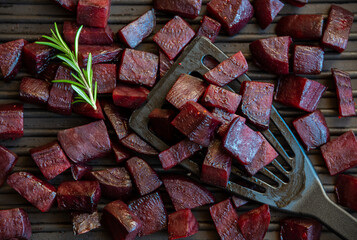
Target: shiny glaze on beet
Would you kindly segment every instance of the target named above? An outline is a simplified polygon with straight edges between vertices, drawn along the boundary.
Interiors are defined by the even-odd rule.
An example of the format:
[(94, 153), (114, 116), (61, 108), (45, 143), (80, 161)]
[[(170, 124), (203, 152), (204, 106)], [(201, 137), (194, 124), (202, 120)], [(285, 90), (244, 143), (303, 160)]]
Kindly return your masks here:
[(24, 210), (20, 208), (16, 208), (14, 209), (0, 210), (0, 239), (8, 239), (13, 240), (18, 239), (25, 240), (29, 240), (31, 239), (32, 231), (30, 222), (27, 214)]
[(99, 94), (106, 93), (112, 93), (117, 83), (117, 69), (116, 64), (96, 64), (92, 66), (93, 72), (93, 81), (96, 81), (97, 83), (98, 90), (97, 90)]
[(0, 79), (2, 78), (6, 80), (6, 81), (11, 79), (15, 77), (19, 71), (22, 65), (22, 52), (23, 48), (27, 43), (27, 41), (23, 39), (20, 39), (16, 40), (0, 44)]
[[(112, 45), (107, 46), (95, 45), (79, 45), (78, 50), (78, 54), (81, 67), (85, 67), (87, 64), (88, 58), (90, 52), (92, 55), (92, 65), (96, 64), (101, 63), (117, 60), (122, 50), (119, 46), (119, 45), (114, 44)], [(74, 49), (73, 44), (70, 48)]]
[(49, 82), (39, 79), (24, 77), (21, 81), (19, 92), (20, 98), (21, 100), (27, 103), (33, 103), (37, 104), (46, 105), (49, 98), (50, 93), (51, 85)]
[(321, 47), (311, 46), (295, 45), (294, 48), (293, 69), (294, 74), (320, 74), (322, 70), (323, 66), (324, 56), (324, 52), (322, 48)]
[(9, 139), (13, 139), (22, 137), (24, 133), (23, 111), (23, 105), (21, 104), (0, 104), (0, 140)]
[(6, 180), (7, 176), (10, 174), (18, 159), (18, 157), (17, 155), (6, 148), (0, 145), (0, 187), (3, 185)]
[(135, 109), (140, 107), (145, 102), (150, 91), (144, 87), (136, 85), (129, 85), (119, 84), (113, 91), (112, 96), (114, 104), (117, 106), (130, 109)]
[(277, 0), (255, 0), (253, 3), (254, 10), (255, 16), (257, 20), (260, 27), (260, 28), (264, 29), (268, 27), (272, 22), (279, 12), (280, 12), (284, 5), (281, 1)]
[(238, 118), (245, 123), (246, 121), (246, 119), (238, 115), (227, 112), (222, 109), (216, 108), (214, 108), (212, 112), (213, 116), (214, 116), (222, 122), (222, 125), (218, 128), (217, 132), (220, 137), (224, 137), (226, 134), (232, 121), (237, 118)]
[(128, 135), (130, 131), (129, 130), (128, 117), (125, 111), (124, 111), (108, 101), (103, 101), (101, 102), (102, 108), (107, 118), (111, 124), (114, 129), (116, 134), (120, 140)]
[(136, 134), (134, 133), (132, 133), (120, 140), (121, 144), (126, 147), (137, 153), (147, 155), (157, 155), (158, 153), (157, 151), (146, 142), (142, 139)]
[[(31, 75), (36, 76), (46, 69), (47, 65), (48, 65), (50, 60), (53, 56), (55, 52), (55, 49), (47, 46), (34, 43), (28, 43), (30, 44), (26, 44), (23, 48), (23, 60), (25, 67), (26, 65), (27, 70)], [(41, 42), (44, 39), (40, 39)]]

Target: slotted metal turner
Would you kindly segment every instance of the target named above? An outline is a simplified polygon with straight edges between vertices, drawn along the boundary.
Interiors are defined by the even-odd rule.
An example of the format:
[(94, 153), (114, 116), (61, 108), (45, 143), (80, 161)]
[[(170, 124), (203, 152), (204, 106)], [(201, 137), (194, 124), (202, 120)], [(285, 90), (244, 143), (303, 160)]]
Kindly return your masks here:
[[(330, 200), (326, 194), (314, 168), (305, 152), (275, 107), (272, 107), (271, 114), (271, 120), (291, 148), (294, 157), (290, 156), (283, 146), (278, 140), (271, 130), (261, 132), (291, 168), (287, 170), (282, 162), (275, 159), (271, 164), (270, 168), (266, 167), (260, 171), (260, 175), (265, 177), (248, 177), (237, 166), (232, 166), (231, 178), (226, 189), (232, 193), (245, 197), (252, 200), (267, 204), (277, 209), (298, 214), (310, 216), (317, 218), (330, 229), (343, 239), (353, 240), (357, 239), (357, 220), (350, 214)], [(209, 70), (202, 62), (205, 56), (212, 56), (220, 62), (228, 58), (225, 54), (207, 39), (203, 37), (194, 40), (184, 51), (165, 76), (161, 79), (150, 93), (148, 97), (148, 102), (132, 114), (129, 124), (134, 131), (158, 150), (162, 151), (170, 147), (148, 129), (149, 115), (153, 109), (160, 108), (164, 104), (166, 95), (180, 75), (184, 73), (189, 74), (193, 72), (197, 72), (203, 75)], [(200, 166), (195, 162), (189, 159), (182, 162), (181, 165), (194, 174), (200, 176)], [(228, 86), (234, 91), (238, 92), (240, 84), (236, 81), (234, 81)], [(247, 75), (243, 75), (237, 80), (240, 82), (252, 80)], [(238, 183), (233, 179), (242, 179), (246, 184)]]

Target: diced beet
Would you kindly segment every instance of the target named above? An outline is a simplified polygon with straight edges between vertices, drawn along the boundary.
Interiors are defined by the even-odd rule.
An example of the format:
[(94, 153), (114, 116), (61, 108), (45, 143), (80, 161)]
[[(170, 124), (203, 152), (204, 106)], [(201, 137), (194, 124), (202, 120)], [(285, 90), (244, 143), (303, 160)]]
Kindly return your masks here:
[[(119, 45), (114, 44), (109, 46), (91, 45), (79, 45), (78, 48), (78, 54), (80, 63), (82, 67), (86, 66), (88, 61), (89, 53), (91, 53), (92, 57), (92, 65), (105, 62), (109, 62), (115, 60), (117, 60), (122, 50), (119, 46)], [(72, 48), (73, 50), (73, 46), (72, 44)]]
[(175, 209), (177, 211), (188, 208), (189, 209), (195, 208), (201, 206), (215, 202), (213, 195), (205, 188), (198, 183), (192, 180), (182, 176), (173, 174), (171, 174), (161, 178), (168, 193), (171, 199)]
[(238, 222), (239, 227), (245, 239), (246, 240), (263, 240), (269, 226), (271, 217), (270, 214), (269, 206), (265, 204), (260, 207), (243, 214), (239, 217)]
[(274, 93), (274, 84), (262, 82), (244, 81), (241, 86), (240, 93), (243, 97), (242, 96), (242, 101), (240, 109), (249, 122), (261, 129), (269, 129), (270, 115), (272, 105)]
[(167, 215), (165, 207), (163, 201), (160, 196), (161, 195), (157, 192), (150, 194), (133, 201), (129, 205), (129, 207), (133, 212), (143, 223), (142, 227), (139, 231), (138, 236), (144, 236), (149, 235), (162, 230), (166, 228), (167, 224)]
[(214, 116), (222, 122), (222, 125), (218, 128), (217, 132), (219, 136), (224, 137), (226, 134), (232, 121), (237, 118), (239, 118), (244, 124), (246, 121), (246, 119), (242, 117), (235, 114), (230, 113), (222, 109), (216, 108), (214, 108), (212, 112), (213, 117)]
[(81, 213), (75, 212), (77, 213), (72, 213), (72, 215), (73, 229), (74, 235), (78, 235), (86, 233), (90, 231), (98, 228), (101, 226), (99, 213), (96, 211), (92, 213)]
[(23, 116), (23, 105), (21, 104), (3, 104), (1, 105), (0, 106), (0, 140), (8, 139), (12, 139), (19, 138), (23, 136), (24, 129)]
[(47, 81), (50, 82), (55, 79), (56, 74), (58, 69), (61, 64), (57, 62), (50, 62), (43, 71), (39, 74), (39, 78)]
[(149, 164), (142, 159), (137, 157), (133, 157), (126, 162), (126, 167), (128, 170), (133, 179), (137, 189), (141, 196), (143, 196), (154, 191), (159, 188), (162, 184), (162, 182), (159, 178), (155, 171), (151, 168)]
[(96, 119), (104, 119), (104, 116), (100, 105), (98, 100), (97, 99), (96, 105), (97, 109), (95, 111), (94, 109), (90, 104), (86, 103), (75, 103), (73, 106), (73, 111), (78, 114)]
[(57, 192), (57, 198), (58, 208), (62, 210), (80, 211), (87, 212), (93, 212), (97, 209), (97, 205), (101, 197), (101, 191), (99, 183), (95, 181), (67, 181), (69, 182), (64, 182), (59, 185)]
[(174, 137), (175, 130), (173, 126), (172, 127), (171, 122), (174, 118), (176, 114), (175, 110), (169, 109), (163, 109), (155, 108), (149, 115), (149, 123), (151, 130), (161, 138), (166, 141), (170, 142), (173, 141)]
[(321, 98), (323, 93), (326, 91), (327, 87), (317, 82), (309, 79), (297, 76), (291, 75), (285, 75), (287, 76), (282, 76), (279, 80), (274, 99), (282, 104), (300, 109), (309, 112), (315, 111)]
[(115, 157), (117, 163), (121, 163), (130, 158), (131, 154), (123, 147), (117, 143), (113, 142), (112, 143), (112, 147)]
[(201, 176), (200, 178), (203, 182), (217, 186), (226, 187), (228, 183), (230, 175), (231, 170), (232, 158), (223, 150), (221, 141), (216, 139), (216, 140), (212, 141), (209, 147), (202, 166)]
[(355, 116), (356, 114), (355, 109), (355, 105), (353, 97), (352, 88), (351, 78), (348, 72), (343, 71), (336, 69), (331, 69), (335, 84), (339, 106), (339, 115), (342, 117)]
[(154, 8), (157, 10), (181, 16), (181, 17), (185, 17), (193, 19), (197, 17), (199, 15), (201, 8), (202, 4), (202, 0), (154, 0)]
[(169, 59), (166, 55), (162, 50), (159, 50), (159, 68), (160, 78), (162, 78), (171, 67), (174, 63), (174, 61)]
[(131, 109), (135, 109), (139, 107), (145, 102), (150, 91), (144, 87), (140, 86), (135, 86), (119, 84), (113, 91), (112, 95), (114, 104), (120, 107), (128, 108)]
[(137, 134), (133, 133), (130, 134), (120, 140), (122, 145), (138, 153), (146, 155), (157, 155), (158, 153), (157, 151), (146, 142), (140, 138)]
[(47, 104), (49, 97), (51, 86), (52, 85), (48, 82), (43, 80), (33, 78), (25, 77), (24, 77), (21, 82), (19, 91), (20, 99), (25, 102), (30, 103), (42, 104), (43, 105)]
[(223, 27), (229, 35), (234, 35), (238, 33), (250, 20), (253, 17), (254, 11), (253, 7), (249, 1), (250, 0), (211, 0), (207, 5), (207, 9), (210, 14), (217, 20), (221, 23)]
[(299, 240), (303, 239), (306, 240), (319, 240), (320, 238), (322, 226), (319, 222), (313, 219), (295, 218), (288, 218), (290, 219), (285, 219), (281, 221), (281, 225), (280, 238), (282, 240)]
[(292, 5), (297, 7), (301, 7), (305, 6), (306, 3), (308, 3), (308, 0), (285, 0), (286, 2)]
[(46, 179), (50, 180), (54, 178), (66, 170), (71, 167), (71, 165), (65, 154), (57, 141), (52, 142), (47, 144), (36, 148), (31, 149), (30, 152), (32, 158), (35, 162)]
[(157, 73), (158, 69), (159, 59), (157, 55), (151, 53), (127, 48), (123, 51), (121, 63), (119, 70), (118, 77), (121, 82), (132, 84), (137, 84), (144, 85), (149, 87), (153, 87), (156, 81)]
[(278, 22), (275, 30), (278, 36), (289, 36), (295, 39), (313, 40), (317, 40), (321, 39), (323, 31), (323, 15), (291, 15), (287, 16), (283, 16)]
[(295, 45), (294, 47), (294, 51), (293, 70), (295, 74), (320, 74), (322, 70), (323, 66), (324, 56), (324, 52), (322, 48), (320, 47), (311, 46)]
[(29, 240), (31, 239), (32, 231), (30, 222), (27, 214), (23, 209), (19, 208), (14, 209), (0, 210), (0, 239), (4, 239), (15, 240), (13, 239)]
[(219, 33), (221, 28), (221, 24), (215, 20), (207, 16), (204, 16), (201, 22), (201, 24), (198, 30), (197, 29), (196, 37), (198, 37), (203, 36), (207, 38), (213, 43), (215, 42), (215, 40)]
[(72, 174), (74, 180), (79, 180), (91, 171), (92, 171), (92, 167), (84, 164), (78, 163), (79, 164), (74, 164), (71, 166), (71, 170)]
[(172, 125), (191, 140), (191, 141), (203, 146), (207, 148), (214, 136), (214, 133), (217, 127), (221, 124), (220, 120), (215, 117), (207, 110), (199, 104), (195, 102), (190, 101), (185, 104), (179, 114), (175, 118), (172, 122)]
[(102, 196), (111, 199), (118, 199), (127, 200), (131, 195), (133, 191), (132, 181), (127, 170), (123, 167), (121, 168), (115, 168), (107, 169), (99, 171), (93, 171), (88, 174), (85, 177), (91, 180), (99, 182), (101, 188)]
[(254, 60), (257, 65), (264, 70), (274, 74), (280, 75), (289, 74), (289, 58), (288, 54), (289, 52), (289, 48), (292, 42), (292, 37), (286, 36), (284, 37), (273, 37), (265, 39), (256, 40), (249, 45)]
[(16, 163), (18, 159), (18, 156), (14, 153), (4, 147), (0, 145), (0, 187), (3, 185), (6, 180), (7, 176), (9, 175)]
[(168, 221), (168, 226), (169, 240), (173, 240), (176, 239), (189, 237), (195, 234), (199, 231), (199, 224), (197, 220), (190, 209), (183, 209), (176, 212), (169, 214)]
[(248, 203), (248, 201), (244, 199), (236, 197), (237, 196), (232, 196), (232, 199), (231, 199), (235, 208), (238, 208)]
[(202, 99), (202, 102), (204, 106), (216, 108), (214, 107), (220, 108), (226, 111), (231, 113), (235, 113), (236, 112), (240, 102), (242, 98), (242, 96), (230, 91), (217, 86), (210, 84), (212, 85), (209, 85)]
[(93, 65), (92, 70), (93, 68), (93, 82), (95, 81), (97, 82), (98, 92), (99, 94), (104, 93), (112, 93), (113, 91), (116, 86), (117, 78), (117, 71), (116, 64), (95, 64), (97, 65)]
[(102, 223), (105, 228), (109, 231), (111, 235), (113, 240), (134, 240), (139, 232), (142, 228), (142, 222), (129, 208), (123, 201), (117, 200), (106, 205), (103, 210)]
[(39, 179), (33, 175), (29, 173), (25, 172), (16, 172), (9, 176), (7, 180), (7, 184), (19, 193), (23, 197), (42, 212), (46, 212), (50, 210), (51, 207), (55, 201), (56, 195), (56, 188), (51, 185), (50, 184)]
[(338, 203), (344, 206), (354, 210), (357, 211), (357, 177), (343, 174), (339, 175), (336, 182), (335, 189), (338, 201)]
[(351, 12), (343, 8), (336, 5), (332, 5), (330, 9), (329, 17), (328, 18), (325, 29), (322, 39), (322, 44), (326, 47), (331, 48), (339, 52), (343, 52), (345, 50), (354, 19), (354, 14)]
[(29, 73), (36, 76), (36, 75), (40, 73), (46, 68), (48, 64), (50, 59), (51, 59), (55, 52), (55, 49), (47, 46), (34, 43), (28, 43), (30, 44), (26, 44), (23, 48), (23, 61)]
[(111, 1), (109, 0), (79, 0), (77, 8), (77, 23), (80, 25), (95, 27), (102, 28), (106, 28), (110, 13), (110, 9)]
[(265, 29), (270, 25), (279, 12), (280, 12), (284, 5), (281, 1), (277, 0), (255, 0), (253, 3), (254, 10), (255, 16), (257, 20), (260, 27), (260, 28)]
[(101, 157), (105, 156), (111, 152), (111, 145), (109, 137), (104, 121), (100, 120), (89, 124), (69, 129), (59, 131), (58, 135), (58, 139), (63, 149), (67, 155), (73, 162), (78, 163), (84, 163), (90, 160)]
[(156, 19), (154, 10), (153, 9), (146, 12), (146, 13), (135, 20), (118, 31), (118, 36), (121, 40), (123, 42), (130, 48), (134, 48), (140, 44), (143, 40), (144, 39), (150, 35), (154, 29), (156, 25)]
[(204, 75), (205, 81), (206, 79), (209, 83), (214, 84), (219, 86), (223, 86), (229, 83), (233, 80), (239, 77), (248, 71), (248, 65), (244, 56), (240, 50), (239, 52), (235, 54), (228, 59), (222, 62), (217, 66), (209, 71), (205, 74)]
[(113, 104), (107, 101), (103, 101), (102, 103), (102, 107), (105, 114), (115, 131), (119, 139), (120, 140), (125, 137), (129, 134), (129, 128), (128, 119), (122, 111)]
[(172, 61), (183, 49), (191, 40), (194, 37), (195, 33), (188, 23), (179, 16), (176, 16), (171, 20), (162, 28), (161, 28), (159, 32), (154, 35), (153, 39), (161, 49), (168, 57)]
[[(88, 45), (109, 45), (113, 44), (114, 40), (114, 34), (110, 27), (108, 25), (104, 28), (88, 27), (83, 27), (78, 41), (79, 44)], [(65, 41), (69, 44), (74, 44), (75, 42), (76, 33), (77, 33), (80, 26), (75, 23), (77, 22), (65, 21), (63, 27), (63, 34)]]
[(23, 39), (19, 39), (17, 40), (1, 44), (0, 45), (0, 79), (2, 78), (6, 80), (9, 80), (15, 77), (19, 71), (21, 67), (22, 63), (22, 52), (23, 48), (27, 43), (27, 41)]
[(357, 140), (353, 132), (354, 131), (349, 131), (322, 146), (321, 147), (321, 152), (331, 176), (345, 171), (356, 166), (357, 166)]
[(77, 9), (78, 1), (80, 0), (52, 0), (62, 6), (64, 8), (70, 11), (75, 12)]

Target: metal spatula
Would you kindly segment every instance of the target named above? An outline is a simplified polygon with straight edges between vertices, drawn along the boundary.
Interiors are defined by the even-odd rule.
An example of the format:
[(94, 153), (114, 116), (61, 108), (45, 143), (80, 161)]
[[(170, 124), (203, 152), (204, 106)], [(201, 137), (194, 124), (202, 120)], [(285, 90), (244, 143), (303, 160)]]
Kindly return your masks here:
[[(232, 193), (242, 196), (252, 200), (267, 204), (280, 210), (314, 217), (318, 219), (343, 239), (353, 240), (357, 239), (357, 220), (344, 210), (329, 199), (324, 190), (312, 164), (299, 143), (274, 106), (271, 111), (271, 121), (276, 127), (279, 134), (275, 134), (270, 130), (263, 131), (262, 133), (280, 155), (285, 162), (274, 160), (270, 166), (261, 170), (258, 177), (248, 177), (237, 166), (233, 166), (230, 181), (226, 189)], [(212, 56), (220, 62), (229, 58), (206, 38), (202, 37), (196, 39), (188, 46), (168, 72), (157, 84), (148, 97), (148, 102), (142, 107), (134, 112), (130, 119), (130, 127), (139, 135), (160, 151), (166, 150), (168, 146), (148, 129), (148, 116), (154, 108), (162, 108), (166, 95), (180, 75), (184, 73), (189, 74), (193, 72), (197, 72), (203, 75), (209, 70), (202, 61), (205, 56)], [(180, 164), (198, 177), (200, 174), (200, 167), (197, 163), (190, 160), (185, 160)], [(282, 136), (290, 147), (292, 152), (292, 156), (277, 139), (277, 135)], [(236, 80), (228, 86), (235, 91), (239, 91), (239, 84)], [(240, 82), (251, 80), (246, 74), (237, 79)], [(290, 168), (286, 168), (288, 164)]]

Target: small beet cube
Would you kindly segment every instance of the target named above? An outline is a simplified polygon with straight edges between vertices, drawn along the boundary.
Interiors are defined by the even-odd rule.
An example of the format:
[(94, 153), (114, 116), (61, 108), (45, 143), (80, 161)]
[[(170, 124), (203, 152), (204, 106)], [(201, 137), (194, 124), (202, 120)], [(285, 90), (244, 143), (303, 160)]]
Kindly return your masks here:
[(339, 106), (339, 115), (342, 117), (355, 116), (356, 114), (355, 109), (355, 105), (353, 97), (352, 88), (351, 78), (349, 74), (349, 73), (336, 69), (331, 69), (335, 84)]
[(0, 210), (0, 239), (8, 239), (13, 240), (18, 239), (25, 240), (29, 240), (31, 239), (32, 231), (30, 222), (27, 214), (24, 210), (20, 208), (18, 208), (14, 209)]
[(7, 176), (9, 175), (16, 163), (18, 159), (18, 156), (14, 153), (4, 147), (0, 145), (0, 187), (3, 185), (6, 180)]
[(80, 25), (95, 27), (102, 28), (106, 28), (110, 13), (110, 9), (111, 1), (109, 0), (79, 0), (77, 8), (77, 23)]
[[(89, 55), (91, 52), (92, 58), (92, 64), (94, 65), (99, 63), (108, 62), (115, 60), (117, 60), (122, 50), (118, 45), (114, 44), (109, 46), (93, 45), (79, 45), (78, 49), (78, 53), (80, 64), (83, 67), (87, 65)], [(72, 49), (74, 49), (73, 45), (72, 44)]]
[(102, 107), (104, 111), (104, 112), (115, 131), (119, 139), (120, 140), (125, 137), (129, 134), (129, 128), (128, 119), (122, 112), (122, 111), (113, 104), (108, 102), (109, 101), (103, 101), (102, 103)]
[(154, 8), (157, 10), (170, 13), (181, 16), (181, 17), (185, 17), (193, 19), (197, 17), (199, 15), (201, 8), (202, 4), (202, 0), (154, 0)]
[(267, 205), (263, 205), (260, 207), (252, 210), (248, 212), (243, 214), (239, 217), (238, 224), (241, 231), (245, 239), (246, 240), (263, 240), (269, 226), (271, 217), (270, 214), (269, 206)]
[(77, 9), (78, 1), (80, 0), (52, 0), (62, 6), (64, 8), (70, 11), (75, 12)]
[(23, 48), (27, 43), (27, 41), (23, 39), (18, 39), (20, 40), (17, 40), (1, 44), (0, 45), (0, 79), (2, 78), (6, 80), (10, 80), (10, 79), (15, 77), (19, 71), (21, 67), (22, 63), (22, 52)]
[(280, 12), (284, 5), (281, 1), (277, 0), (255, 0), (253, 3), (254, 10), (259, 26), (263, 29), (267, 28), (272, 22), (279, 12)]
[(356, 211), (357, 209), (357, 177), (342, 174), (338, 176), (335, 188), (336, 193), (338, 201), (338, 203), (344, 206), (354, 210)]
[(95, 111), (94, 109), (90, 104), (86, 103), (78, 102), (80, 103), (75, 103), (73, 106), (73, 111), (78, 114), (96, 119), (104, 119), (104, 116), (99, 102), (97, 99), (96, 105), (97, 109)]
[(123, 147), (117, 143), (113, 143), (112, 141), (112, 147), (115, 157), (117, 163), (121, 163), (130, 158), (131, 154)]
[(28, 72), (33, 75), (35, 75), (35, 76), (43, 71), (47, 66), (50, 60), (54, 54), (55, 53), (55, 49), (47, 46), (34, 43), (28, 43), (30, 44), (26, 44), (23, 48), (23, 60)]
[(259, 67), (266, 71), (279, 75), (289, 74), (289, 58), (288, 54), (289, 52), (289, 48), (292, 42), (291, 37), (272, 37), (270, 38), (257, 40), (251, 43), (249, 46), (255, 62)]
[(39, 147), (30, 150), (31, 157), (39, 168), (46, 179), (50, 180), (54, 178), (66, 170), (71, 167), (71, 165), (65, 154), (57, 141), (55, 141)]
[(159, 50), (159, 68), (160, 78), (162, 78), (171, 67), (174, 63), (174, 61), (170, 60), (162, 50)]
[(224, 149), (228, 151), (239, 163), (243, 165), (247, 165), (251, 163), (262, 144), (263, 140), (259, 135), (259, 134), (254, 131), (246, 125), (240, 118), (235, 118), (237, 119), (233, 120), (225, 137), (224, 138), (223, 145)]
[(0, 104), (0, 140), (8, 139), (12, 139), (19, 138), (23, 136), (24, 127), (23, 118), (23, 105), (21, 104)]
[(297, 76), (291, 75), (285, 75), (287, 76), (282, 76), (279, 80), (277, 88), (275, 95), (275, 100), (285, 105), (293, 107), (309, 112), (315, 111), (318, 105), (320, 99), (327, 88), (323, 85), (315, 81), (305, 78)]
[(220, 108), (226, 111), (231, 113), (235, 113), (238, 107), (241, 100), (242, 96), (230, 91), (217, 86), (211, 84), (206, 90), (206, 91), (202, 99), (203, 106), (204, 105), (208, 107), (214, 107)]
[(322, 70), (323, 66), (324, 56), (324, 52), (322, 48), (321, 47), (307, 46), (299, 45), (295, 45), (294, 47), (294, 51), (293, 70), (295, 74), (320, 74)]
[(98, 228), (101, 226), (99, 213), (96, 211), (92, 213), (72, 213), (73, 230), (74, 234), (74, 235), (78, 235), (86, 233), (90, 231)]
[(248, 201), (244, 199), (236, 197), (237, 196), (233, 196), (231, 200), (232, 200), (233, 203), (235, 208), (238, 208), (248, 203)]
[(205, 188), (196, 182), (185, 177), (178, 175), (171, 174), (168, 176), (163, 176), (162, 180), (167, 191), (171, 199), (175, 209), (177, 211), (188, 208), (189, 209), (195, 208), (201, 206), (215, 202), (213, 195)]
[(286, 2), (292, 5), (297, 7), (301, 7), (305, 6), (306, 3), (308, 3), (308, 0), (285, 0)]
[(210, 14), (217, 20), (221, 23), (223, 27), (229, 35), (234, 35), (238, 33), (250, 20), (253, 16), (254, 11), (253, 7), (249, 1), (250, 0), (211, 0), (207, 5), (207, 9)]
[(112, 93), (115, 87), (116, 87), (117, 76), (117, 69), (115, 64), (95, 64), (97, 65), (93, 65), (92, 70), (93, 68), (93, 82), (95, 81), (97, 82), (98, 92), (99, 94), (104, 93)]
[(23, 197), (42, 212), (46, 212), (49, 211), (55, 201), (56, 195), (56, 188), (51, 185), (50, 184), (39, 179), (33, 175), (29, 173), (25, 172), (16, 172), (9, 176), (7, 180), (8, 185), (12, 187), (15, 190)]
[(154, 10), (149, 10), (149, 11), (129, 24), (124, 27), (118, 31), (118, 36), (128, 47), (133, 48), (134, 48), (140, 44), (143, 40), (144, 39), (150, 35), (154, 29), (156, 25), (156, 19)]
[(170, 214), (168, 218), (168, 226), (169, 240), (172, 240), (181, 238), (185, 238), (193, 235), (197, 233), (199, 229), (199, 224), (197, 220), (190, 209), (183, 209), (176, 212)]
[(245, 123), (246, 121), (246, 119), (242, 117), (232, 113), (230, 113), (222, 109), (218, 108), (214, 108), (212, 112), (213, 117), (214, 116), (222, 122), (222, 125), (218, 128), (217, 132), (219, 136), (224, 137), (226, 134), (232, 121), (237, 118), (238, 118)]
[(142, 236), (149, 235), (162, 230), (166, 228), (167, 224), (167, 215), (165, 207), (160, 195), (157, 191), (154, 193), (150, 194), (133, 201), (129, 205), (129, 209), (133, 211), (133, 212), (143, 223), (142, 227), (139, 231), (138, 236)]
[(172, 146), (168, 149), (164, 151), (159, 154), (159, 158), (164, 170), (167, 170), (179, 164), (179, 163), (195, 154), (196, 152), (201, 150), (203, 148), (199, 144), (192, 142), (187, 139), (186, 139)]
[(326, 164), (331, 176), (332, 175), (335, 175), (353, 167), (357, 166), (357, 140), (353, 132), (354, 131), (349, 131), (322, 146), (321, 147), (321, 151)]
[(281, 229), (280, 234), (281, 240), (302, 240), (300, 239), (309, 240), (319, 240), (320, 238), (322, 226), (319, 222), (313, 219), (295, 218), (288, 218), (290, 219), (285, 219), (281, 221)]
[(183, 49), (191, 40), (194, 37), (195, 33), (188, 23), (184, 20), (178, 16), (176, 16), (171, 20), (162, 28), (161, 28), (159, 32), (154, 35), (153, 39), (161, 49), (172, 61)]
[(19, 91), (20, 97), (21, 100), (28, 103), (35, 103), (44, 105), (48, 103), (47, 102), (49, 98), (50, 93), (51, 85), (49, 82), (42, 80), (33, 78), (25, 77), (24, 77), (21, 82)]
[(171, 122), (174, 118), (176, 114), (177, 113), (173, 110), (169, 109), (163, 109), (155, 108), (149, 115), (149, 119), (150, 119), (149, 123), (151, 130), (161, 138), (166, 141), (170, 142), (173, 141), (175, 130), (175, 129), (171, 124)]
[(201, 178), (200, 178), (203, 182), (217, 186), (226, 187), (228, 183), (230, 175), (231, 170), (232, 158), (226, 153), (222, 147), (222, 142), (219, 140), (215, 140), (211, 142), (209, 148), (202, 165)]
[(343, 8), (336, 5), (332, 5), (330, 11), (322, 39), (322, 43), (325, 47), (329, 47), (339, 52), (343, 52), (346, 48), (349, 36), (350, 31), (354, 20), (354, 14), (351, 12)]
[(56, 62), (50, 62), (43, 71), (39, 74), (39, 78), (47, 81), (50, 82), (54, 79), (55, 79), (56, 74), (58, 69), (61, 64)]
[(71, 166), (71, 170), (72, 174), (74, 180), (80, 180), (82, 178), (91, 171), (92, 171), (92, 167), (84, 164), (78, 163), (79, 164), (74, 164)]
[(114, 104), (120, 107), (128, 108), (131, 109), (135, 109), (139, 107), (145, 102), (150, 91), (144, 87), (140, 86), (132, 86), (119, 84), (113, 91), (112, 95)]
[(190, 101), (185, 104), (179, 114), (175, 118), (172, 122), (172, 125), (191, 140), (191, 141), (203, 146), (207, 148), (214, 136), (214, 133), (217, 127), (222, 123), (216, 118), (207, 110), (199, 104), (195, 102)]
[(130, 173), (133, 179), (137, 189), (141, 196), (143, 196), (154, 191), (159, 188), (162, 184), (162, 182), (159, 178), (155, 171), (151, 168), (149, 164), (142, 159), (137, 157), (133, 157), (126, 162), (126, 167)]
[(95, 158), (97, 158), (105, 156), (111, 152), (111, 145), (109, 137), (104, 121), (100, 120), (89, 124), (65, 130), (59, 131), (58, 135), (58, 139), (63, 149), (67, 155), (73, 162), (78, 163), (84, 163)]
[(99, 183), (95, 181), (67, 181), (69, 182), (64, 182), (59, 185), (57, 192), (57, 198), (58, 208), (62, 210), (80, 211), (87, 212), (94, 212), (96, 209), (101, 196), (101, 191)]
[(215, 40), (219, 33), (221, 28), (221, 24), (215, 20), (207, 16), (204, 16), (200, 26), (198, 30), (197, 29), (196, 37), (198, 37), (202, 36), (207, 37), (213, 44), (215, 41)]
[(139, 137), (139, 136), (134, 133), (132, 133), (120, 140), (122, 145), (138, 153), (146, 155), (157, 155), (158, 153), (157, 151), (146, 142)]
[(113, 240), (134, 240), (139, 232), (142, 228), (142, 222), (129, 208), (123, 201), (117, 200), (106, 205), (103, 210), (102, 223), (105, 228), (109, 231), (111, 235)]

